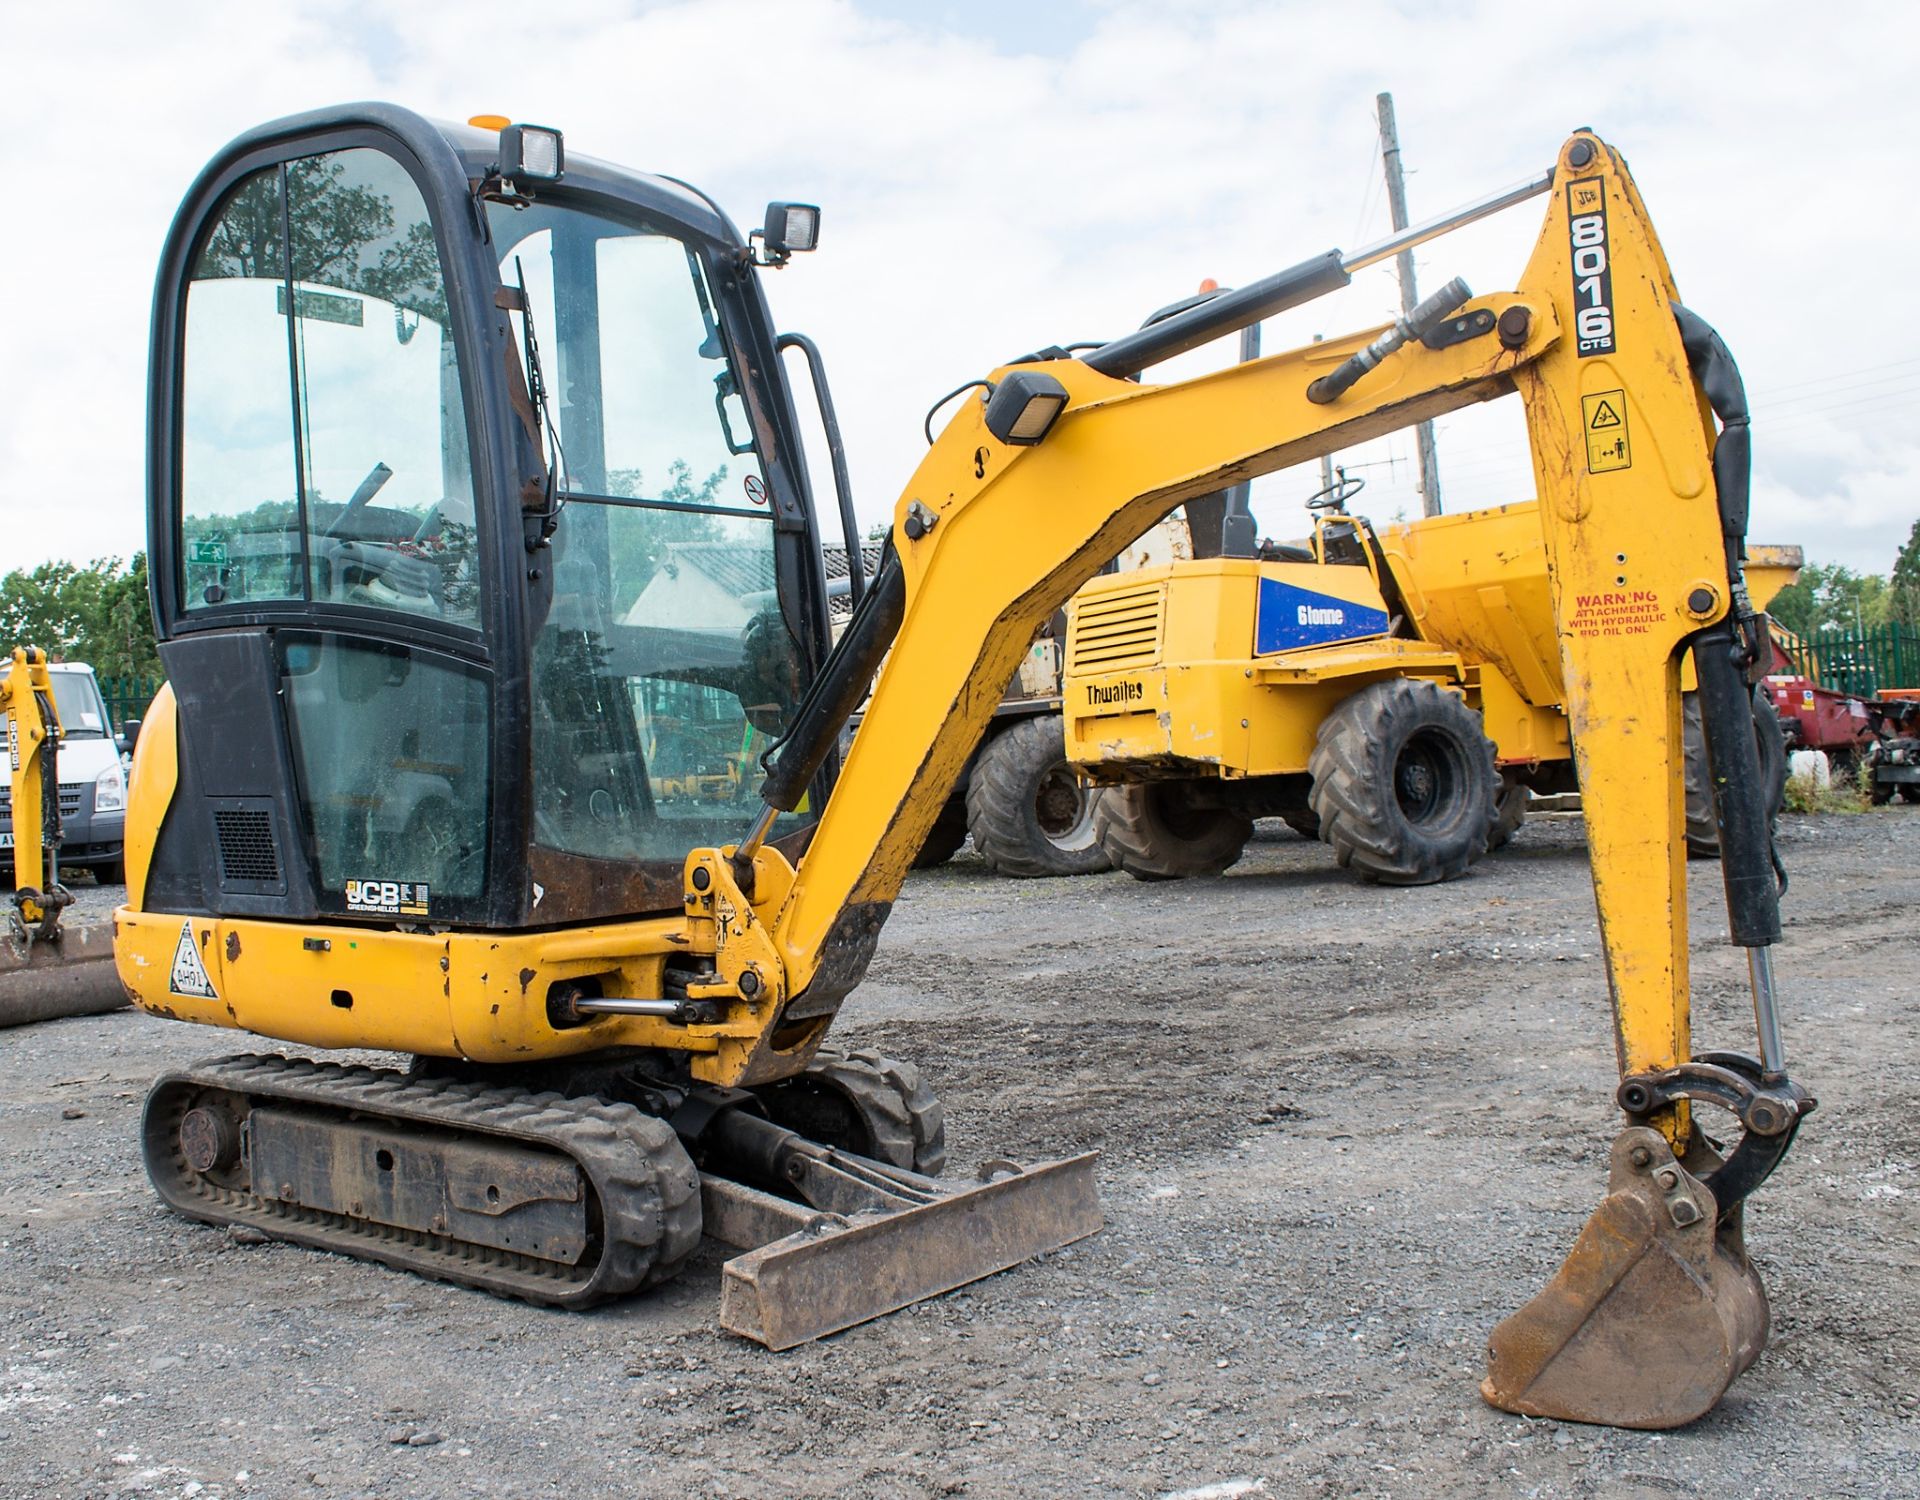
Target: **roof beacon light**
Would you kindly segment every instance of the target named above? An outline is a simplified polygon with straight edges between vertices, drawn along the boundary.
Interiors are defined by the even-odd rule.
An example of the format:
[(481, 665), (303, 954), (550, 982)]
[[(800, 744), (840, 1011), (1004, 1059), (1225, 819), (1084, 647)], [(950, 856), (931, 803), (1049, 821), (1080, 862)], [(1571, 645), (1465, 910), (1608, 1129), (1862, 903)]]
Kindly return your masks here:
[(504, 178), (517, 183), (550, 183), (558, 180), (564, 171), (564, 150), (561, 132), (556, 129), (525, 124), (511, 124), (500, 132), (500, 173)]
[(984, 421), (993, 436), (1009, 446), (1035, 446), (1043, 440), (1068, 402), (1068, 391), (1055, 377), (1036, 371), (1016, 371), (1003, 378), (987, 400)]

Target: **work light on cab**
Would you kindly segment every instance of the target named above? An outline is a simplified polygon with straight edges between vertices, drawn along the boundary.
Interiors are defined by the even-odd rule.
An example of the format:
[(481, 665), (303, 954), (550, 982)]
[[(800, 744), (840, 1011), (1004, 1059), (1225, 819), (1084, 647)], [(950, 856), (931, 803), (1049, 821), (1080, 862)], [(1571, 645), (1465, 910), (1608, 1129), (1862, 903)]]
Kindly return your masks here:
[(817, 248), (821, 210), (817, 205), (775, 201), (768, 203), (763, 227), (749, 238), (759, 240), (763, 264), (777, 267), (785, 264), (792, 254), (810, 252)]
[(1064, 386), (1052, 376), (1037, 371), (1017, 371), (1003, 378), (988, 399), (984, 416), (985, 424), (996, 439), (1011, 446), (1033, 446), (1042, 441), (1067, 403), (1068, 394)]
[(500, 176), (516, 183), (550, 183), (558, 180), (564, 171), (564, 150), (560, 130), (526, 124), (510, 124), (500, 131)]

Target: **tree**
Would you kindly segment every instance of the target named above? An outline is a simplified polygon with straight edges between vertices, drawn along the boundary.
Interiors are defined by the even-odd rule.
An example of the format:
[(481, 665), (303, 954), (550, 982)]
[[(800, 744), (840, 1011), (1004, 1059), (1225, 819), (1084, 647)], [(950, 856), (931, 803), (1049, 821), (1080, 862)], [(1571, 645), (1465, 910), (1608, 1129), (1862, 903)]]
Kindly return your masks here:
[(60, 658), (89, 663), (103, 676), (158, 675), (160, 671), (149, 604), (146, 555), (140, 552), (125, 566), (118, 558), (97, 560), (83, 567), (67, 562), (46, 563), (29, 571), (17, 570), (0, 579), (0, 650), (33, 644)]
[(1899, 552), (1892, 570), (1888, 595), (1888, 614), (1892, 621), (1912, 627), (1920, 627), (1920, 518), (1912, 526), (1908, 539)]
[(1780, 591), (1768, 607), (1771, 615), (1783, 626), (1805, 638), (1827, 628), (1848, 632), (1871, 628), (1887, 622), (1892, 597), (1886, 580), (1876, 575), (1862, 575), (1842, 565), (1811, 563), (1802, 568), (1799, 580)]

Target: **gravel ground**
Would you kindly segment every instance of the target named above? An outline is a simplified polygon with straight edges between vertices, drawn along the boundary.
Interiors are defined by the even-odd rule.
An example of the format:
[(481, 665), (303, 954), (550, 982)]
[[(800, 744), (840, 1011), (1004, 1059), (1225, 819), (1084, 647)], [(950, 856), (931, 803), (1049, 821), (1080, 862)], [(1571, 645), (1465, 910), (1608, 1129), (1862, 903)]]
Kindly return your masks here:
[[(134, 1143), (140, 1099), (158, 1069), (221, 1050), (228, 1038), (126, 1012), (0, 1033), (8, 1089), (0, 1107), (0, 1491), (9, 1496), (931, 1496), (1243, 1494), (1432, 1496), (1919, 1495), (1920, 1133), (1906, 1099), (1920, 1061), (1914, 1005), (1920, 938), (1920, 808), (1784, 822), (1782, 851), (1794, 875), (1781, 957), (1790, 1056), (1823, 1105), (1749, 1217), (1749, 1239), (1774, 1297), (1774, 1341), (1716, 1411), (1687, 1430), (1657, 1436), (1522, 1420), (1487, 1409), (1476, 1395), (1485, 1331), (1548, 1277), (1602, 1190), (1613, 1067), (1587, 864), (1578, 819), (1538, 820), (1465, 881), (1395, 892), (1350, 884), (1323, 849), (1272, 826), (1224, 880), (1144, 887), (1120, 876), (1029, 883), (994, 881), (970, 855), (913, 879), (836, 1034), (922, 1062), (946, 1100), (956, 1163), (1099, 1148), (1107, 1228), (1098, 1237), (975, 1287), (806, 1348), (775, 1356), (715, 1330), (716, 1255), (656, 1294), (582, 1316), (550, 1313), (280, 1244), (246, 1245), (161, 1211), (147, 1190)], [(1715, 866), (1694, 866), (1696, 1025), (1703, 1042), (1751, 1046), (1742, 956), (1722, 944)]]

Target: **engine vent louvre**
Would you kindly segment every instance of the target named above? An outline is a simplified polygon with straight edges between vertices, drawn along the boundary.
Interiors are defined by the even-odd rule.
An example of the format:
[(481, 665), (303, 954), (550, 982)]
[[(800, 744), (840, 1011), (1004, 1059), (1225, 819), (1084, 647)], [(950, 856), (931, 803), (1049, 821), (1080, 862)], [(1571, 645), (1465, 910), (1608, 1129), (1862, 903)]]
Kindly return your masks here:
[(282, 880), (271, 816), (267, 811), (250, 809), (216, 809), (213, 813), (221, 860), (223, 883), (248, 882), (275, 884)]
[(1164, 588), (1158, 583), (1075, 602), (1069, 671), (1093, 673), (1150, 665), (1157, 661), (1162, 645)]

